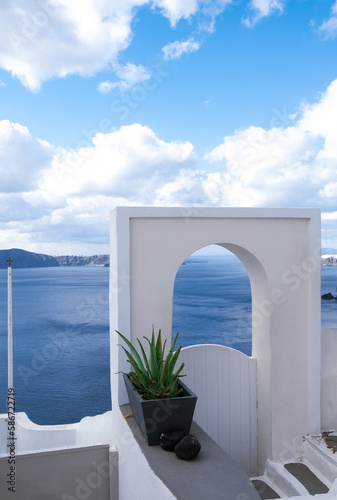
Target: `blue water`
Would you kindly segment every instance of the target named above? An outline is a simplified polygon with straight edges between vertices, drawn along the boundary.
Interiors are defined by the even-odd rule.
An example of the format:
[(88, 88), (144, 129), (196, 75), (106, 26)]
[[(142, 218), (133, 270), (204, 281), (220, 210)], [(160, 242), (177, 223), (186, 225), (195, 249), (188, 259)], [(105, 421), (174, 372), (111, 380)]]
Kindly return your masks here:
[[(16, 410), (26, 412), (32, 421), (41, 424), (52, 424), (76, 422), (86, 415), (94, 415), (110, 409), (109, 365), (108, 268), (100, 267), (87, 267), (67, 268), (13, 269), (14, 384), (16, 392)], [(7, 360), (7, 270), (0, 270), (0, 413), (6, 412)]]
[[(72, 268), (53, 268), (13, 269), (14, 384), (16, 391), (16, 410), (26, 412), (31, 420), (40, 424), (54, 424), (76, 422), (85, 416), (98, 414), (110, 409), (108, 286), (109, 269), (102, 267), (84, 267)], [(175, 286), (173, 317), (173, 333), (179, 332), (179, 344), (184, 346), (199, 343), (215, 343), (227, 345), (251, 354), (251, 300), (249, 279), (243, 266), (234, 256), (220, 257), (194, 257), (178, 271)], [(7, 270), (0, 270), (0, 413), (6, 413), (7, 371)], [(337, 327), (337, 301), (322, 301), (322, 327)], [(336, 292), (337, 280), (337, 267), (324, 267), (322, 271), (322, 293)]]
[(173, 333), (179, 332), (179, 344), (184, 347), (189, 345), (207, 343), (226, 345), (242, 351), (246, 354), (251, 355), (251, 295), (250, 282), (244, 266), (237, 258), (231, 256), (215, 257), (210, 258), (194, 257), (187, 261), (178, 271), (175, 283), (173, 309)]

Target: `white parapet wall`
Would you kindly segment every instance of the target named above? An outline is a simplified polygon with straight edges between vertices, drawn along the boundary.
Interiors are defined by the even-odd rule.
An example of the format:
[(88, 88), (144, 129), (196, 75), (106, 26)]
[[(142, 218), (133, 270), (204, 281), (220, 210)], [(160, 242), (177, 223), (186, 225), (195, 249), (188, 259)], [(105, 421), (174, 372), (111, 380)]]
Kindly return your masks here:
[[(0, 415), (0, 496), (1, 500), (14, 498), (13, 491), (17, 494), (17, 498), (28, 500), (36, 500), (40, 498), (59, 498), (63, 500), (70, 500), (82, 498), (97, 498), (97, 500), (118, 500), (118, 453), (113, 441), (112, 411), (92, 417), (86, 417), (77, 423), (61, 425), (38, 425), (30, 421), (26, 414), (22, 412), (15, 414), (15, 432), (11, 439), (14, 443), (9, 457), (8, 439), (8, 418), (7, 414)], [(12, 481), (14, 490), (9, 490), (8, 477), (11, 472), (13, 477)]]
[(15, 465), (9, 464), (5, 457), (0, 458), (0, 500), (10, 500), (14, 498), (22, 500), (36, 500), (49, 499), (72, 500), (86, 499), (105, 500), (118, 500), (118, 459), (117, 450), (111, 448), (107, 445), (97, 445), (99, 446), (80, 447), (20, 455), (15, 458)]
[[(112, 412), (110, 411), (103, 414), (92, 417), (85, 417), (79, 422), (71, 424), (57, 425), (39, 425), (32, 422), (24, 412), (15, 414), (15, 424), (16, 454), (19, 455), (30, 453), (42, 452), (57, 449), (61, 449), (102, 444), (108, 444), (111, 446), (115, 444), (112, 440)], [(7, 413), (0, 415), (0, 457), (7, 457)]]
[(155, 473), (148, 462), (134, 436), (126, 420), (118, 409), (114, 418), (117, 443), (119, 454), (119, 500), (131, 500), (135, 499), (158, 500), (176, 500), (175, 496)]

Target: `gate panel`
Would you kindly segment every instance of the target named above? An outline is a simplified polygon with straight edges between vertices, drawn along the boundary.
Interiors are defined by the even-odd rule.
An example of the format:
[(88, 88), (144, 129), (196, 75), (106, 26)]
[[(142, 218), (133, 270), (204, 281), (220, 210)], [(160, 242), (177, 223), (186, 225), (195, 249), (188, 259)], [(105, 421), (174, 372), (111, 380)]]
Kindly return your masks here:
[(186, 375), (183, 380), (198, 396), (194, 420), (251, 476), (257, 474), (257, 419), (256, 358), (248, 356), (234, 349), (225, 346), (206, 344), (208, 345), (197, 345), (183, 348), (181, 352), (181, 360), (186, 364), (183, 371)]

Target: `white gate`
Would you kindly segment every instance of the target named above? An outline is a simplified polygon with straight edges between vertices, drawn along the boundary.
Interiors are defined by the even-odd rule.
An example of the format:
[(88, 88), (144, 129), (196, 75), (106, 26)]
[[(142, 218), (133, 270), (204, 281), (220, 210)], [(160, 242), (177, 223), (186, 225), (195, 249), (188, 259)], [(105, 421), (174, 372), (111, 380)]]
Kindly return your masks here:
[(194, 418), (197, 424), (204, 430), (251, 476), (257, 474), (257, 414), (256, 369), (256, 358), (248, 356), (234, 349), (224, 346), (207, 344), (187, 347), (181, 350), (181, 360), (186, 364), (183, 372), (187, 375), (182, 379), (198, 397)]

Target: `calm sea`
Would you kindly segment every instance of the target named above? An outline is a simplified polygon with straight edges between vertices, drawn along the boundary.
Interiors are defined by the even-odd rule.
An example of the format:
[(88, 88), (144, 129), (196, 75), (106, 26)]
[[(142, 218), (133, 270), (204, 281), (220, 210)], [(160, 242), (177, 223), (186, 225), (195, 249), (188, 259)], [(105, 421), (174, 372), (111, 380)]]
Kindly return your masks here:
[[(75, 422), (86, 416), (101, 413), (110, 409), (108, 286), (109, 269), (101, 267), (13, 269), (14, 384), (16, 391), (16, 411), (25, 411), (31, 420), (39, 424), (55, 424)], [(179, 344), (184, 346), (199, 343), (214, 343), (228, 345), (249, 354), (251, 353), (251, 301), (249, 280), (243, 265), (232, 256), (214, 257), (192, 257), (178, 272), (175, 286), (173, 320), (173, 333), (179, 332)], [(6, 413), (7, 369), (7, 270), (0, 269), (0, 413)], [(322, 327), (337, 327), (337, 301), (322, 301)], [(322, 293), (336, 293), (337, 281), (337, 267), (324, 267), (322, 271)]]

